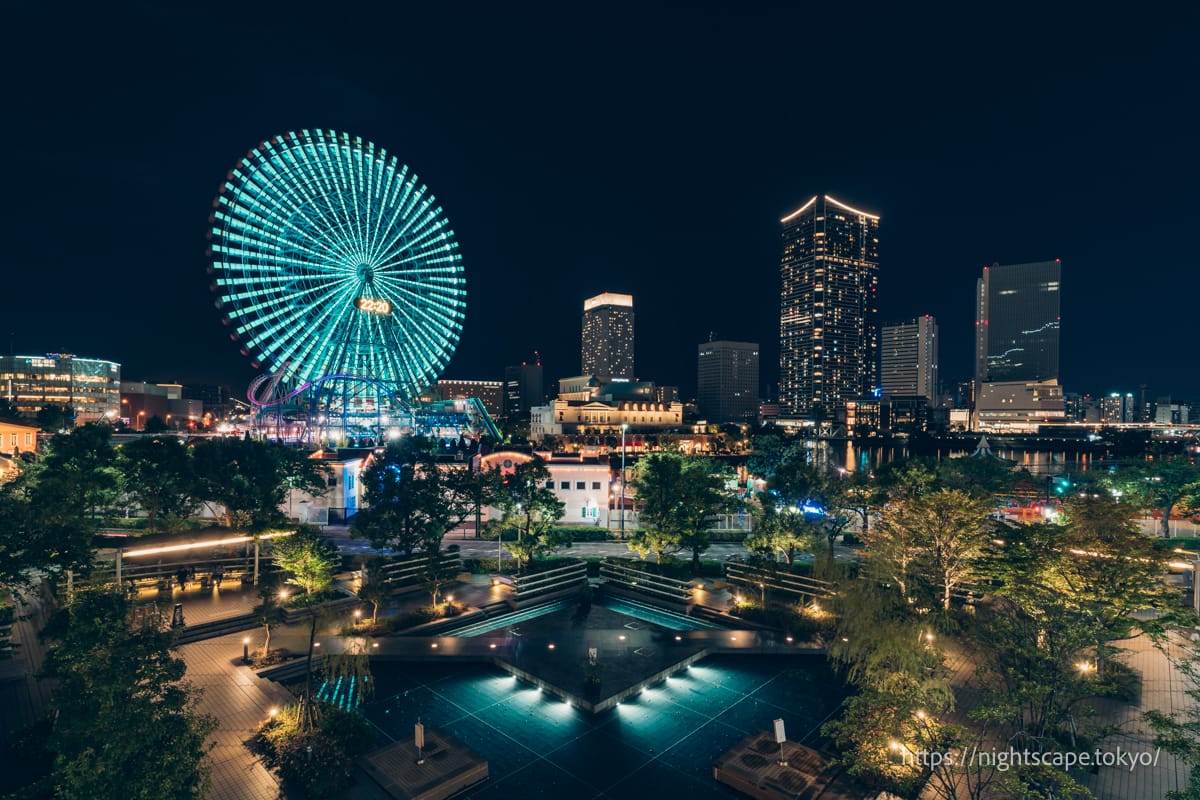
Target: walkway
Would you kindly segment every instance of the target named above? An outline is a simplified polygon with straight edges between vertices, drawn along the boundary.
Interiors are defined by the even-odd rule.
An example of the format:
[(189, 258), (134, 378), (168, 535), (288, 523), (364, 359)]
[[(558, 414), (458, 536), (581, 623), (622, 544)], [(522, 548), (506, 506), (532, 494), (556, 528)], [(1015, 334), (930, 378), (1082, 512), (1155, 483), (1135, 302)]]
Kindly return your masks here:
[(204, 690), (197, 709), (218, 719), (218, 727), (212, 738), (213, 747), (208, 757), (211, 773), (210, 800), (275, 800), (283, 796), (275, 778), (245, 746), (269, 714), (269, 710), (294, 701), (293, 697), (279, 685), (258, 677), (253, 670), (240, 664), (244, 633), (238, 633), (182, 646), (179, 651), (187, 666), (187, 680)]

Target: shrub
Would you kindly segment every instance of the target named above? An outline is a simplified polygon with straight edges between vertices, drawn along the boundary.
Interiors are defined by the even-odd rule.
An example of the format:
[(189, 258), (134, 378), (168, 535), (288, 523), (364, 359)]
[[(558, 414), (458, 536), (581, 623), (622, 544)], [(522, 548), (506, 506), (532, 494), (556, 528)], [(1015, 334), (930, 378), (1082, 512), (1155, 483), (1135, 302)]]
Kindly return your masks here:
[(299, 708), (295, 706), (286, 707), (273, 719), (263, 724), (251, 741), (251, 749), (260, 756), (267, 767), (276, 771), (284, 782), (301, 787), (309, 798), (330, 797), (353, 783), (350, 767), (353, 759), (374, 745), (374, 736), (364, 717), (358, 713), (345, 711), (334, 706), (321, 704), (314, 727), (303, 731), (299, 724)]

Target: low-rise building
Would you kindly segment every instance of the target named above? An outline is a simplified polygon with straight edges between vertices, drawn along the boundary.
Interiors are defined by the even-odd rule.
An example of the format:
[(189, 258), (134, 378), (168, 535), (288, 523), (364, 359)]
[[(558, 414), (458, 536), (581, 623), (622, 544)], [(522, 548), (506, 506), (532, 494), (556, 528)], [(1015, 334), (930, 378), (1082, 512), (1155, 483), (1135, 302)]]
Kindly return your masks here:
[(37, 427), (6, 421), (0, 420), (0, 455), (13, 456), (29, 453), (36, 453), (38, 445), (37, 435), (39, 430)]

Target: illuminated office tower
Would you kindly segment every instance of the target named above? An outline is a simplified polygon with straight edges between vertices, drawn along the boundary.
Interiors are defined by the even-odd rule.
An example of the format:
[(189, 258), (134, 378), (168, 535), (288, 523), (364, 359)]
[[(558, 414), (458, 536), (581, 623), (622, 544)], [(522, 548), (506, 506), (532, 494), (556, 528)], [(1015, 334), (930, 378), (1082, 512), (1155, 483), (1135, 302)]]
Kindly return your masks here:
[(937, 405), (938, 367), (938, 330), (936, 321), (930, 314), (892, 325), (883, 325), (881, 331), (881, 379), (882, 393), (885, 398), (925, 396), (930, 407)]
[(978, 431), (1035, 432), (1040, 425), (1063, 421), (1066, 417), (1062, 387), (1059, 383), (1059, 351), (1061, 264), (1055, 261), (984, 267), (976, 286), (976, 392), (972, 425)]
[(979, 384), (987, 382), (1043, 382), (1059, 379), (1059, 347), (1061, 262), (1055, 260), (1025, 264), (985, 267), (977, 283), (976, 332), (976, 379)]
[(631, 295), (606, 292), (585, 300), (582, 321), (582, 367), (581, 374), (633, 380), (635, 376), (634, 361), (634, 322), (633, 299)]
[(700, 413), (708, 422), (754, 422), (758, 416), (759, 348), (757, 343), (731, 341), (710, 341), (698, 345), (697, 372), (697, 399)]
[(829, 417), (846, 401), (872, 393), (877, 385), (878, 332), (877, 323), (878, 216), (854, 208), (826, 195), (818, 195), (781, 220), (783, 245), (781, 261), (780, 326), (780, 402), (786, 414)]

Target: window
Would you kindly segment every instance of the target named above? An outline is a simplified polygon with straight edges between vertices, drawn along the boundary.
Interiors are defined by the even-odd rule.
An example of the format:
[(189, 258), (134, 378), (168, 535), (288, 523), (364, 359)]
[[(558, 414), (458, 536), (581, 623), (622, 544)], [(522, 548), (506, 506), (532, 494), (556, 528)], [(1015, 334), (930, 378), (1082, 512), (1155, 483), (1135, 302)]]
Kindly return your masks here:
[(545, 488), (551, 490), (555, 489), (554, 488), (554, 481), (552, 480), (548, 480), (545, 484)]
[(576, 490), (586, 490), (586, 482), (582, 481), (577, 481), (575, 486)]
[(570, 490), (570, 481), (560, 481), (560, 490)]
[(600, 490), (601, 488), (601, 482), (597, 481), (593, 481), (591, 485), (592, 490)]
[(586, 507), (585, 508), (581, 508), (581, 517), (586, 519), (588, 515), (588, 511)]

